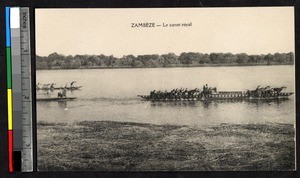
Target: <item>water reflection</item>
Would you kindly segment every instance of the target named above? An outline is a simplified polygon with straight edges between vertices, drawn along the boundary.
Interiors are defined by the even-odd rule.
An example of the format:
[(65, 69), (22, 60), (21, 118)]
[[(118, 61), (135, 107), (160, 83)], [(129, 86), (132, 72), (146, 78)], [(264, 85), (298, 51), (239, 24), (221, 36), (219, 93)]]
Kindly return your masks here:
[(67, 107), (67, 101), (61, 101), (59, 102), (58, 103), (59, 107), (63, 109), (66, 109)]
[(213, 101), (204, 101), (203, 103), (203, 107), (208, 109), (208, 107), (209, 109), (212, 104), (217, 104), (212, 102)]
[(196, 104), (200, 102), (198, 101), (151, 101), (151, 106), (154, 107), (194, 107), (198, 105)]
[(258, 105), (267, 105), (274, 104), (279, 105), (283, 103), (284, 103), (290, 99), (288, 98), (279, 98), (281, 99), (267, 100), (248, 100), (244, 102), (252, 103)]
[(237, 99), (219, 100), (215, 100), (195, 101), (149, 101), (152, 108), (153, 107), (197, 107), (202, 106), (205, 108), (211, 108), (211, 106), (218, 107), (218, 105), (223, 104), (227, 105), (232, 104), (245, 104), (259, 107), (262, 106), (269, 106), (274, 105), (279, 106), (289, 100), (288, 98), (281, 98), (283, 99), (269, 100), (249, 100)]

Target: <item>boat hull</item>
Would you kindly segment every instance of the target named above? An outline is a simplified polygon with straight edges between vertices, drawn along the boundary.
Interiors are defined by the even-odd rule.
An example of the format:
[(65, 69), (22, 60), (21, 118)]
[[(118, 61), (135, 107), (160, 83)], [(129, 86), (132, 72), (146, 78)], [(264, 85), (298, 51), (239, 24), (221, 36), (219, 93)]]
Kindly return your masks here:
[(36, 101), (50, 102), (54, 101), (59, 102), (71, 101), (77, 99), (76, 97), (68, 97), (66, 98), (37, 98)]

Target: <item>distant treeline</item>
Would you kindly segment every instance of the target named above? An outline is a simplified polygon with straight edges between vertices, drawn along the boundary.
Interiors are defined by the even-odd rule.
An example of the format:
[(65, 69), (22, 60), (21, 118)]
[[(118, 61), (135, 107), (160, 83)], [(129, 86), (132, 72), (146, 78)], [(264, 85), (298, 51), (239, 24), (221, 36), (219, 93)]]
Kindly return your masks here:
[(288, 53), (263, 54), (259, 55), (248, 55), (244, 53), (237, 54), (227, 53), (215, 53), (205, 54), (193, 52), (182, 52), (179, 56), (173, 53), (171, 53), (160, 55), (156, 54), (146, 55), (140, 55), (136, 56), (132, 55), (128, 55), (118, 58), (112, 55), (108, 56), (102, 54), (100, 55), (83, 55), (67, 56), (55, 53), (53, 53), (48, 56), (43, 57), (41, 56), (36, 56), (36, 69), (68, 69), (91, 68), (147, 68), (170, 67), (187, 67), (210, 66), (228, 66), (243, 65), (247, 66), (254, 65), (279, 65), (294, 64), (294, 55), (292, 52)]

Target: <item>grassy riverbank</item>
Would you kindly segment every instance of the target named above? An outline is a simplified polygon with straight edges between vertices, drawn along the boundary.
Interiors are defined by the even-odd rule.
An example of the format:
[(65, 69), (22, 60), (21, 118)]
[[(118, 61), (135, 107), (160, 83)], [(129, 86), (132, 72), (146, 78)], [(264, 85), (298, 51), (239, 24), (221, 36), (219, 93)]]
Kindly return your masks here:
[(166, 125), (159, 125), (136, 123), (104, 121), (86, 121), (72, 124), (60, 123), (38, 122), (37, 126), (38, 138), (38, 170), (110, 170), (114, 171), (133, 170), (158, 170), (162, 171), (167, 170), (171, 171), (176, 170), (198, 170), (200, 171), (213, 170), (294, 170), (294, 164), (295, 151), (294, 140), (294, 129), (293, 125), (272, 123), (264, 124), (237, 124), (233, 125), (229, 124), (225, 124), (206, 126), (188, 126)]

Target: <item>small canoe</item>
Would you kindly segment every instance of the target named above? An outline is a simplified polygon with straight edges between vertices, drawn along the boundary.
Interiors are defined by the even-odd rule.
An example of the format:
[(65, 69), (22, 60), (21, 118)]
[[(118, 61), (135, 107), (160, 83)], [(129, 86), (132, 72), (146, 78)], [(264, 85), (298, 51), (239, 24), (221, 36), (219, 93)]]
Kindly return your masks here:
[(54, 90), (59, 90), (63, 89), (70, 90), (79, 90), (79, 89), (83, 87), (81, 86), (74, 86), (72, 87), (62, 87), (54, 88)]
[(59, 101), (57, 102), (71, 101), (77, 99), (77, 97), (67, 97), (65, 98), (37, 98), (36, 101), (45, 101), (43, 102), (50, 101)]

